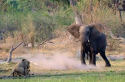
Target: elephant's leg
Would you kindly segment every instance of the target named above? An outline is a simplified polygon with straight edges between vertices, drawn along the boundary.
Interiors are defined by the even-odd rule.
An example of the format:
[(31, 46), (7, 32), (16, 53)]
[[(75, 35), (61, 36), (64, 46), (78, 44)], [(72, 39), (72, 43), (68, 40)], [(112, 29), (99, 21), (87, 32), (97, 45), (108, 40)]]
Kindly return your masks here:
[(85, 59), (85, 53), (83, 54), (81, 54), (81, 62), (82, 64), (86, 64)]
[(89, 64), (92, 64), (92, 53), (89, 53)]
[(101, 52), (100, 53), (101, 57), (102, 57), (106, 64), (106, 67), (111, 67), (111, 65), (109, 61), (106, 56), (104, 51), (103, 51)]
[(90, 50), (92, 57), (92, 65), (96, 65), (96, 54), (98, 53), (97, 50), (96, 43), (93, 42), (91, 45)]
[(81, 62), (82, 64), (86, 64), (85, 59), (85, 52), (83, 46), (81, 48)]
[(92, 55), (92, 65), (96, 65), (96, 54), (94, 52)]

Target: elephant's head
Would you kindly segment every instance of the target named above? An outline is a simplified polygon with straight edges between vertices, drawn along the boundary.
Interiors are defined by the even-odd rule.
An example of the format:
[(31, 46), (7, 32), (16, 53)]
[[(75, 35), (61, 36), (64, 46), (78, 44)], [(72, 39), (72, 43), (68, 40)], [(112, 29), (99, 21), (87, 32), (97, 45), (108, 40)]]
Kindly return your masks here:
[(104, 30), (104, 26), (100, 24), (96, 24), (84, 25), (72, 24), (74, 25), (70, 25), (68, 28), (68, 30), (75, 38), (79, 38), (79, 39), (83, 41), (81, 42), (87, 42), (91, 40), (92, 39), (94, 39), (100, 35), (100, 32), (101, 34)]
[(79, 38), (82, 42), (86, 43), (89, 42), (90, 38), (91, 33), (90, 35), (91, 32), (91, 28), (88, 26), (81, 26), (79, 30), (80, 36), (80, 38)]
[(86, 42), (84, 43), (88, 42), (92, 40), (95, 40), (99, 35), (100, 37), (100, 35), (104, 30), (104, 26), (100, 24), (89, 24), (91, 25), (81, 26), (79, 31), (80, 35), (80, 39), (84, 42)]

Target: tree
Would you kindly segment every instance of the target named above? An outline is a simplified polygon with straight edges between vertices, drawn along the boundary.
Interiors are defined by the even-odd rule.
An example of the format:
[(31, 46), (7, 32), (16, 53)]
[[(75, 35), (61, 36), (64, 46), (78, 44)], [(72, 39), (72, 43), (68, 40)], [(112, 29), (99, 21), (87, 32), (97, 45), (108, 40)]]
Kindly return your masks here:
[(8, 63), (12, 61), (12, 57), (13, 51), (17, 49), (22, 43), (23, 45), (23, 42), (20, 43), (14, 47), (13, 44), (10, 50), (8, 60), (7, 61)]
[(74, 0), (70, 0), (70, 4), (75, 15), (75, 20), (76, 24), (81, 24), (79, 25), (83, 24), (83, 22), (80, 14), (76, 6), (76, 2)]

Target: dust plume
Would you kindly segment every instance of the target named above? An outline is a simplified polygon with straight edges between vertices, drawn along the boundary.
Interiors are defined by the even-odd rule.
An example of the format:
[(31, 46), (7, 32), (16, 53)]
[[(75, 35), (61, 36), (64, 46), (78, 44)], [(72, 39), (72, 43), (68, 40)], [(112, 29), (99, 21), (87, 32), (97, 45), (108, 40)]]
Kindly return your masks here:
[(76, 69), (83, 69), (88, 70), (92, 69), (96, 69), (98, 68), (93, 66), (87, 65), (89, 66), (85, 65), (82, 65), (79, 58), (72, 57), (68, 56), (68, 53), (57, 53), (51, 56), (47, 56), (43, 54), (37, 55), (36, 55), (33, 57), (28, 60), (30, 60), (32, 64), (34, 64), (37, 68), (47, 70), (61, 70)]

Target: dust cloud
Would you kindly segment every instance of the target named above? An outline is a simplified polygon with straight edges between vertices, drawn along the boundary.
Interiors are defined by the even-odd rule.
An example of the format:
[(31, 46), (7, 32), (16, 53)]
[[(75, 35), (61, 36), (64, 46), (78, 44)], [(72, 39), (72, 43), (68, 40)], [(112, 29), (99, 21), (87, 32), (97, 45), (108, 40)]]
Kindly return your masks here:
[(43, 55), (45, 54), (36, 55), (33, 57), (29, 59), (31, 63), (35, 65), (37, 68), (47, 70), (62, 70), (77, 69), (83, 69), (88, 70), (93, 69), (97, 69), (99, 68), (94, 66), (88, 65), (82, 65), (80, 59), (75, 57), (68, 56), (68, 53), (56, 53), (56, 54), (49, 56)]

